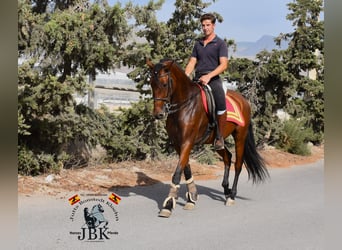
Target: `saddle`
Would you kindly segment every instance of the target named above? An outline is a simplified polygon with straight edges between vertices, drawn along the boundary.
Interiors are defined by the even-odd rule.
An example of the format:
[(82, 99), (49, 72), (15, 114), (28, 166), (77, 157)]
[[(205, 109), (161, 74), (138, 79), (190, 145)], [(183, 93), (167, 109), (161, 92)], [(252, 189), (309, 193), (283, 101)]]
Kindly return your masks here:
[[(216, 110), (215, 105), (214, 97), (212, 93), (212, 91), (209, 85), (205, 85), (201, 84), (198, 80), (193, 82), (200, 88), (201, 92), (202, 102), (204, 106), (204, 108), (208, 116), (209, 120), (208, 126), (206, 131), (204, 135), (199, 142), (196, 143), (201, 144), (205, 142), (209, 136), (213, 129), (214, 129), (218, 130), (217, 121), (215, 111)], [(216, 131), (216, 135), (220, 132)]]
[[(213, 125), (215, 125), (216, 120), (215, 109), (215, 104), (213, 95), (210, 86), (201, 84), (202, 83), (195, 82), (200, 89), (201, 91), (202, 102), (204, 106), (205, 110), (208, 115), (210, 121), (209, 122)], [(227, 116), (226, 120), (234, 123), (240, 126), (245, 126), (245, 121), (243, 117), (242, 112), (239, 106), (233, 98), (229, 94), (226, 94), (226, 106)]]
[(210, 86), (201, 84), (202, 83), (195, 82), (199, 87), (201, 90), (202, 102), (207, 113), (209, 118), (209, 124), (213, 127), (215, 127), (217, 124), (215, 112), (216, 109), (215, 104), (214, 97)]
[(205, 85), (201, 83), (199, 79), (200, 79), (201, 76), (206, 74), (210, 72), (202, 72), (196, 71), (195, 76), (193, 80), (193, 82), (197, 84), (201, 90), (202, 102), (207, 113), (209, 118), (209, 126), (213, 128), (218, 125), (217, 124), (215, 112), (216, 109), (215, 104), (214, 97), (212, 93), (211, 87), (209, 85)]
[[(202, 144), (206, 141), (213, 129), (219, 130), (217, 124), (215, 103), (212, 91), (209, 85), (204, 85), (197, 81), (193, 82), (200, 88), (202, 100), (202, 103), (207, 114), (209, 119), (209, 123), (206, 131), (204, 135), (198, 144)], [(240, 109), (236, 102), (228, 95), (226, 95), (227, 118), (225, 120), (235, 123), (240, 126), (245, 126), (245, 122)], [(219, 133), (216, 131), (217, 135)]]

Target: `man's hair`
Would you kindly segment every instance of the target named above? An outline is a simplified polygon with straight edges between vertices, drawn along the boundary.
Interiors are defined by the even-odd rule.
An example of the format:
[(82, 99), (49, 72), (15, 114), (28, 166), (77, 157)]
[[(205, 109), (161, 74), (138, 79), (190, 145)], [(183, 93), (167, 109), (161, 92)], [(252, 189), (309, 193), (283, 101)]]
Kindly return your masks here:
[(203, 14), (200, 18), (200, 20), (201, 24), (204, 20), (210, 20), (214, 25), (216, 21), (216, 17), (211, 13), (205, 13), (207, 14)]

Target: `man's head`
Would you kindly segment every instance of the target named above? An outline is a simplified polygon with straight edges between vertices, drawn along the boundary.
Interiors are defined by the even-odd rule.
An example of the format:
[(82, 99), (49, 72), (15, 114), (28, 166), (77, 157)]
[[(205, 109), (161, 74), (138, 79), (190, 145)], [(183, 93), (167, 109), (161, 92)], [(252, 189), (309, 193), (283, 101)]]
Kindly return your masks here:
[(200, 20), (202, 28), (202, 30), (205, 36), (208, 37), (214, 33), (216, 18), (213, 14), (209, 13), (206, 13), (201, 16)]
[(200, 18), (200, 20), (201, 24), (204, 20), (210, 20), (212, 24), (215, 24), (216, 20), (216, 18), (213, 14), (209, 13), (205, 13), (207, 14), (203, 14)]

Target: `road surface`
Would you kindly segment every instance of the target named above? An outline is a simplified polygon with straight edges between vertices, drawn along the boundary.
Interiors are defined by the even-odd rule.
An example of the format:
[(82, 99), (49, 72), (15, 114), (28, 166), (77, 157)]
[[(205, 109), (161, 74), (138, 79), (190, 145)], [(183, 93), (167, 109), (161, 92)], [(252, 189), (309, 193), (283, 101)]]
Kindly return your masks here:
[[(80, 201), (73, 205), (67, 200), (77, 193), (71, 193), (63, 197), (32, 197), (20, 196), (18, 201), (19, 239), (18, 245), (19, 249), (47, 250), (52, 249), (150, 249), (226, 249), (239, 250), (258, 249), (262, 250), (287, 249), (324, 249), (324, 160), (315, 163), (289, 168), (270, 168), (271, 179), (262, 185), (253, 185), (251, 181), (247, 181), (247, 173), (243, 169), (238, 188), (238, 197), (234, 206), (230, 207), (224, 206), (224, 197), (221, 186), (221, 179), (196, 182), (200, 196), (195, 210), (189, 211), (182, 209), (185, 203), (184, 196), (185, 188), (182, 184), (176, 208), (170, 218), (158, 218), (158, 213), (164, 199), (168, 192), (169, 187), (168, 183), (159, 183), (152, 186), (114, 189), (98, 196), (81, 192), (77, 194)], [(95, 229), (88, 229), (85, 225), (84, 208), (90, 209), (95, 204), (101, 204), (104, 210), (103, 215), (108, 222), (107, 229), (99, 226)], [(121, 199), (117, 205), (108, 198), (113, 194), (119, 196)]]

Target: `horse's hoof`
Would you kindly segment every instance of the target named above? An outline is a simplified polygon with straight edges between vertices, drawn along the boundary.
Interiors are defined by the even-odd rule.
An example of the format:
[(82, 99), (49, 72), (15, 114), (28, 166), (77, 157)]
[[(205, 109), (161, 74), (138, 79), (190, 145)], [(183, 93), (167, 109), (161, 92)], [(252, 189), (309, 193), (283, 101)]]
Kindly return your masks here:
[(235, 204), (235, 200), (230, 198), (229, 197), (226, 201), (225, 205), (228, 206), (233, 206)]
[(184, 207), (183, 209), (186, 210), (193, 210), (195, 208), (195, 204), (191, 202), (187, 202)]
[(159, 215), (157, 216), (167, 218), (171, 216), (172, 213), (171, 210), (167, 209), (162, 209), (159, 213)]

